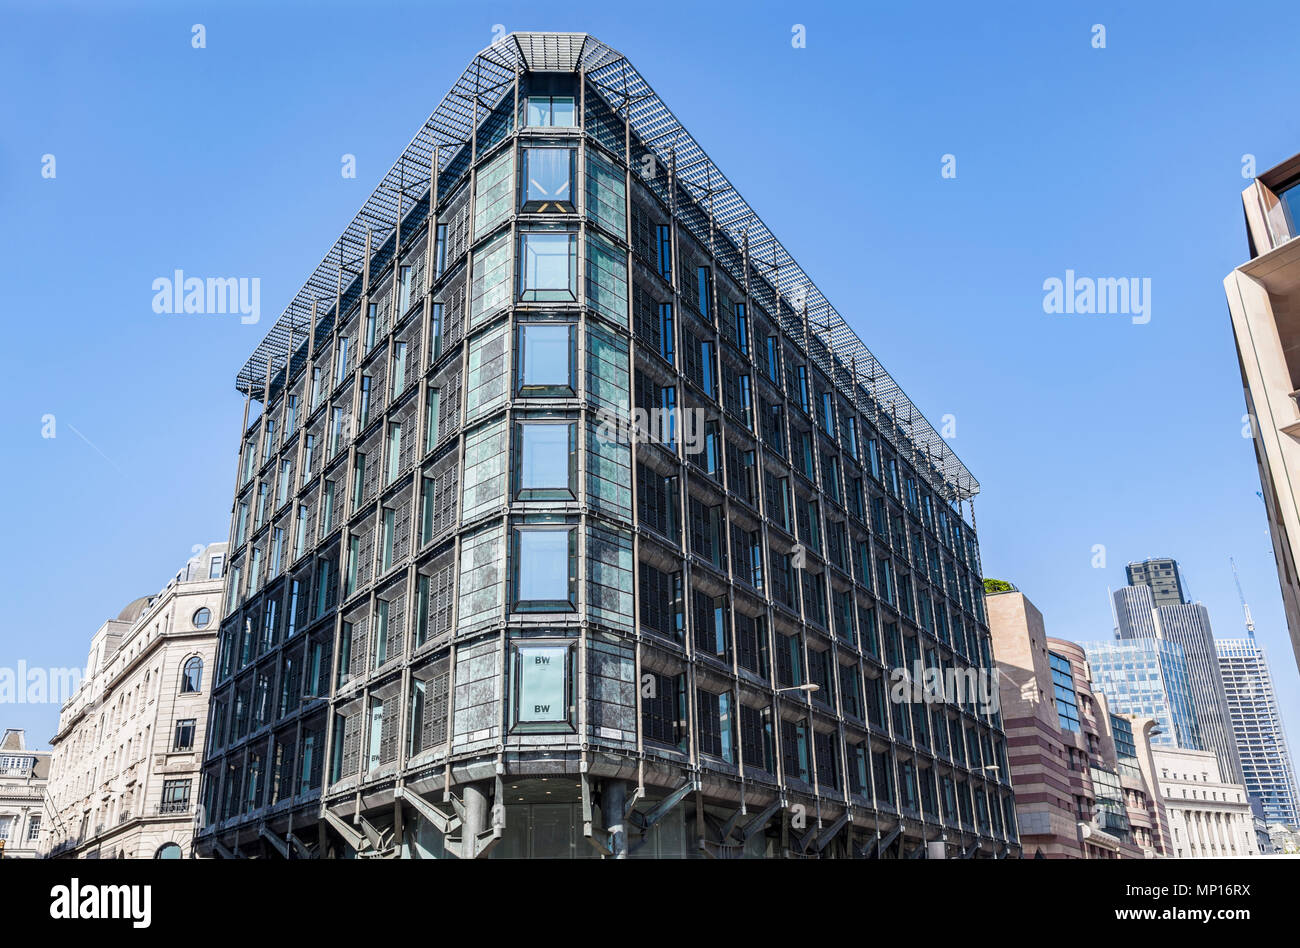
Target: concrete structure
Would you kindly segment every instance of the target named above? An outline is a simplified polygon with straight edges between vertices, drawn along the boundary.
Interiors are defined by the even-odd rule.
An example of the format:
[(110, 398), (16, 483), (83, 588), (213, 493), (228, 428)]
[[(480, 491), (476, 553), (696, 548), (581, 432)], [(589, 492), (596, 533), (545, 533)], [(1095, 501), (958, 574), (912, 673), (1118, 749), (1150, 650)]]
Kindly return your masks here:
[(1157, 638), (1136, 638), (1117, 641), (1081, 642), (1088, 657), (1092, 682), (1095, 689), (1106, 694), (1111, 708), (1117, 713), (1152, 717), (1159, 727), (1152, 740), (1156, 745), (1202, 749), (1202, 744), (1183, 649), (1176, 643)]
[(1265, 822), (1300, 826), (1300, 793), (1265, 651), (1253, 637), (1237, 639), (1219, 639), (1216, 643), (1237, 748), (1241, 759), (1245, 785), (1251, 797), (1259, 801)]
[(232, 512), (231, 559), (203, 794), (213, 818), (197, 845), (218, 856), (294, 856), (1002, 856), (1016, 853), (1013, 798), (997, 767), (1003, 738), (997, 709), (977, 702), (889, 703), (890, 676), (921, 662), (964, 674), (990, 670), (976, 537), (967, 506), (979, 485), (628, 60), (587, 34), (513, 33), (479, 53), (237, 376), (247, 398)]
[(5, 858), (32, 858), (38, 855), (40, 837), (47, 818), (45, 803), (51, 752), (29, 750), (26, 745), (25, 732), (20, 729), (6, 729), (0, 739), (0, 854)]
[(1275, 555), (1287, 621), (1298, 664), (1300, 660), (1300, 580), (1297, 575), (1300, 528), (1300, 401), (1300, 260), (1300, 191), (1300, 154), (1261, 174), (1242, 193), (1250, 260), (1233, 270), (1224, 280), (1245, 397), (1245, 402)]
[(187, 562), (157, 595), (137, 598), (97, 631), (91, 641), (86, 678), (61, 710), (59, 728), (51, 743), (54, 749), (49, 790), (52, 812), (43, 836), (42, 850), (49, 856), (84, 858), (181, 858), (189, 856), (196, 817), (198, 782), (220, 614), (226, 543), (209, 544)]
[(1154, 611), (1155, 606), (1151, 591), (1147, 586), (1126, 586), (1114, 591), (1112, 598), (1115, 612), (1115, 635), (1116, 639), (1154, 638), (1158, 637)]
[(1150, 858), (1163, 853), (1168, 833), (1158, 796), (1143, 770), (1150, 770), (1150, 738), (1156, 722), (1149, 718), (1130, 719), (1112, 714), (1103, 695), (1092, 690), (1083, 649), (1073, 643), (1047, 637), (1041, 613), (1020, 591), (992, 593), (986, 597), (994, 654), (999, 673), (1000, 697), (1023, 854), (1028, 858)]
[(1250, 803), (1244, 785), (1222, 781), (1218, 757), (1213, 752), (1160, 748), (1153, 754), (1164, 807), (1169, 819), (1171, 855), (1177, 858), (1239, 857), (1260, 855)]

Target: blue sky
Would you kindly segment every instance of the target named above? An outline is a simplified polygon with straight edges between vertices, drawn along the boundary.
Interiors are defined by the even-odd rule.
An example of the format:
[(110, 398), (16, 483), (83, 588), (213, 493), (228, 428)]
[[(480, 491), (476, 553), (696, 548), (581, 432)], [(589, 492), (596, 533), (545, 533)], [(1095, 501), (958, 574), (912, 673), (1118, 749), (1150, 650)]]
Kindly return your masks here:
[[(984, 486), (976, 507), (986, 574), (1015, 581), (1045, 613), (1050, 634), (1082, 641), (1109, 636), (1107, 587), (1123, 584), (1123, 563), (1151, 555), (1176, 556), (1222, 637), (1242, 631), (1228, 555), (1236, 557), (1295, 739), (1300, 741), (1300, 699), (1250, 441), (1241, 437), (1243, 399), (1221, 279), (1247, 255), (1240, 199), (1244, 154), (1264, 170), (1300, 150), (1300, 120), (1269, 91), (1295, 88), (1297, 65), (1269, 37), (1296, 35), (1300, 9), (1285, 3), (1257, 3), (1247, 15), (1202, 2), (1161, 9), (1114, 3), (932, 4), (906, 10), (856, 4), (532, 3), (356, 4), (6, 3), (0, 45), (0, 263), (8, 296), (2, 371), (11, 382), (2, 414), (7, 531), (0, 666), (82, 664), (93, 631), (133, 597), (158, 590), (198, 543), (226, 538), (242, 405), (232, 379), (266, 329), (493, 28), (586, 30), (627, 54), (930, 419), (955, 415), (953, 447)], [(260, 277), (263, 322), (245, 326), (234, 316), (164, 316), (151, 311), (152, 281), (179, 268), (192, 275)], [(1151, 320), (1043, 313), (1043, 280), (1076, 274), (1151, 279)], [(24, 727), (44, 747), (58, 720), (54, 706), (0, 706), (0, 725)], [(340, 176), (341, 155), (357, 155), (357, 179)], [(192, 24), (206, 26), (207, 48), (190, 47)], [(806, 26), (807, 48), (791, 48), (793, 24)], [(40, 437), (45, 414), (57, 416), (57, 438)], [(1106, 26), (1106, 48), (1092, 48), (1092, 24)], [(957, 177), (940, 177), (943, 155), (955, 155)], [(41, 177), (44, 154), (55, 155), (57, 177)], [(1107, 568), (1092, 567), (1094, 545), (1106, 546)]]

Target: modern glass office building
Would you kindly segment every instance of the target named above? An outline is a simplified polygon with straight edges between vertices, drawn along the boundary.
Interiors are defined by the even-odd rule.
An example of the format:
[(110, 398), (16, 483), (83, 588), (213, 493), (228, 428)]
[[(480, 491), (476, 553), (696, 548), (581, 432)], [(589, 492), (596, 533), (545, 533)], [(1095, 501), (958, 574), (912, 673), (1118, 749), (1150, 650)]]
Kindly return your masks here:
[(1193, 704), (1204, 749), (1214, 751), (1219, 758), (1221, 778), (1228, 783), (1242, 783), (1242, 769), (1234, 734), (1227, 696), (1207, 608), (1199, 603), (1160, 605), (1157, 610), (1157, 620), (1164, 638), (1181, 646), (1186, 660)]
[(1087, 654), (1094, 690), (1106, 694), (1112, 713), (1152, 717), (1158, 722), (1160, 732), (1152, 737), (1152, 745), (1198, 750), (1205, 749), (1193, 704), (1190, 680), (1182, 647), (1174, 642), (1162, 639), (1138, 638), (1122, 640), (1081, 643)]
[(1260, 802), (1267, 823), (1281, 823), (1293, 826), (1300, 825), (1300, 793), (1266, 655), (1262, 646), (1252, 637), (1216, 640), (1219, 663), (1221, 667), (1236, 744), (1244, 774), (1244, 784), (1250, 796)]
[(203, 852), (229, 856), (809, 857), (1006, 856), (1018, 850), (997, 702), (891, 702), (891, 672), (906, 667), (992, 674), (976, 536), (966, 512), (979, 485), (625, 57), (585, 34), (513, 33), (476, 55), (237, 377), (247, 400), (231, 527), (232, 556), (205, 768)]
[(1151, 637), (1169, 640), (1180, 646), (1184, 657), (1202, 748), (1215, 752), (1220, 761), (1220, 771), (1226, 782), (1242, 782), (1242, 771), (1208, 611), (1202, 603), (1187, 601), (1180, 568), (1174, 559), (1160, 558), (1127, 564), (1126, 570), (1131, 585), (1116, 591), (1113, 597), (1116, 613), (1116, 636), (1122, 640)]

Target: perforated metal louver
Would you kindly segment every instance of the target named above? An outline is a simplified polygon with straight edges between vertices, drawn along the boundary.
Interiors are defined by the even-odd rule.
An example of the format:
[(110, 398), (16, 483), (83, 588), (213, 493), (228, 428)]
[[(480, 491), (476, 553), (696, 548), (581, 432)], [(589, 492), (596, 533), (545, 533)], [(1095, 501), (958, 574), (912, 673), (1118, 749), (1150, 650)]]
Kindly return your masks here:
[(398, 221), (428, 189), (434, 149), (439, 147), (439, 170), (445, 170), (471, 135), (476, 108), (480, 123), (512, 88), (516, 71), (583, 71), (620, 114), (625, 108), (638, 138), (662, 160), (673, 162), (677, 179), (713, 216), (714, 224), (738, 246), (747, 241), (751, 260), (796, 312), (806, 312), (809, 331), (818, 343), (809, 354), (900, 449), (910, 450), (912, 463), (942, 483), (949, 500), (966, 500), (979, 492), (979, 483), (804, 271), (625, 56), (585, 33), (516, 32), (505, 36), (475, 55), (449, 92), (419, 130), (284, 311), (237, 376), (237, 389), (261, 400), (269, 363), (274, 374), (282, 373), (292, 337), (295, 349), (307, 339), (313, 299), (318, 301), (318, 314), (331, 310), (340, 285), (345, 289), (360, 271), (368, 228), (376, 248), (396, 227)]

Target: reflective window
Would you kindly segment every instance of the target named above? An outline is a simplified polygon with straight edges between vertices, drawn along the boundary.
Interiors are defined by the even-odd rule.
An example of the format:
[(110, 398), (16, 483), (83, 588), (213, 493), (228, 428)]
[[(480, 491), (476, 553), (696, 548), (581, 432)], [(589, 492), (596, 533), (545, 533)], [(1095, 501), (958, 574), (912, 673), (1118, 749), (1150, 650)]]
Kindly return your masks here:
[(373, 348), (376, 340), (378, 320), (378, 303), (372, 302), (368, 304), (365, 322), (364, 351), (368, 354)]
[(398, 318), (403, 317), (410, 307), (413, 287), (413, 269), (410, 265), (401, 267), (399, 271), (400, 289)]
[(347, 374), (348, 363), (347, 359), (348, 353), (348, 338), (342, 336), (337, 342), (335, 366), (335, 385), (339, 385)]
[(383, 523), (381, 569), (386, 571), (392, 567), (394, 559), (395, 536), (396, 526), (396, 510), (389, 508), (383, 508)]
[(388, 633), (390, 613), (390, 605), (387, 600), (379, 599), (376, 603), (371, 647), (373, 667), (378, 668), (388, 660)]
[[(193, 656), (186, 662), (183, 669), (181, 693), (196, 693), (201, 691), (203, 664), (202, 659), (198, 656)], [(202, 608), (199, 612), (207, 612), (208, 610)]]
[(671, 364), (675, 364), (674, 357), (674, 328), (672, 303), (660, 303), (658, 308), (659, 316), (659, 329), (660, 355)]
[(526, 124), (531, 127), (574, 127), (576, 123), (576, 111), (573, 96), (535, 96), (528, 96), (526, 108)]
[(1292, 185), (1284, 190), (1278, 192), (1287, 222), (1289, 234), (1293, 236), (1300, 234), (1300, 183)]
[(514, 540), (514, 608), (519, 611), (571, 611), (575, 604), (576, 585), (573, 566), (575, 533), (572, 528), (547, 526), (522, 526), (515, 529)]
[(1076, 693), (1074, 687), (1071, 665), (1068, 659), (1053, 652), (1049, 652), (1049, 658), (1058, 714), (1058, 720), (1062, 729), (1076, 732), (1080, 731)]
[(523, 149), (521, 160), (521, 210), (530, 213), (572, 213), (575, 209), (572, 183), (574, 175), (575, 152), (571, 149), (540, 147)]
[(577, 240), (573, 232), (526, 232), (520, 236), (520, 298), (525, 301), (576, 301)]
[(194, 744), (196, 725), (196, 719), (178, 719), (175, 725), (173, 751), (191, 750)]
[(656, 225), (656, 246), (658, 271), (665, 281), (671, 282), (672, 274), (671, 231), (669, 225)]
[(388, 430), (387, 457), (387, 481), (391, 482), (397, 478), (401, 467), (402, 425), (397, 422), (390, 422)]
[(575, 351), (576, 328), (571, 324), (527, 323), (519, 326), (519, 364), (518, 393), (523, 396), (571, 396), (576, 394)]
[(408, 346), (406, 342), (395, 342), (393, 350), (393, 367), (392, 394), (395, 399), (406, 387), (406, 363)]
[(515, 474), (516, 492), (519, 499), (569, 499), (576, 496), (574, 485), (575, 476), (574, 461), (576, 454), (576, 423), (568, 421), (547, 421), (524, 421), (516, 424), (517, 446), (517, 461)]

